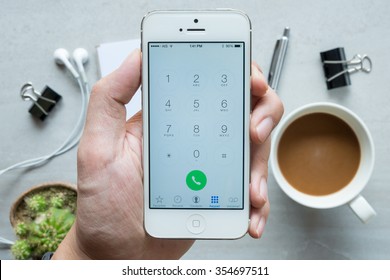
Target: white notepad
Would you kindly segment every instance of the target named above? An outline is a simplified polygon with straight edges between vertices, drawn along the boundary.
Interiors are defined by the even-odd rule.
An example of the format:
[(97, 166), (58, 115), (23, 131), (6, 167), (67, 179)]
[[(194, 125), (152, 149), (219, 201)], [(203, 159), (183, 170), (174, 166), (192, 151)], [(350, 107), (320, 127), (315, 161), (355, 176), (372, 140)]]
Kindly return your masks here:
[[(108, 43), (103, 43), (96, 47), (97, 51), (100, 73), (100, 77), (103, 77), (109, 74), (119, 67), (128, 55), (135, 49), (140, 48), (140, 39), (136, 39), (130, 40)], [(140, 110), (141, 110), (141, 92), (139, 88), (138, 90), (131, 100), (126, 106), (126, 119), (128, 119)]]

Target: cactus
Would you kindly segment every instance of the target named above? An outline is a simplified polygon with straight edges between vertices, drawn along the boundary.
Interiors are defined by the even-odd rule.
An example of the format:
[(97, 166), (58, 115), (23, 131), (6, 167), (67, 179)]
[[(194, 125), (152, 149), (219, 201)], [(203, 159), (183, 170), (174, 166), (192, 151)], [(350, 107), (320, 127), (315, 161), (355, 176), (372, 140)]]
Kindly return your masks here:
[(51, 206), (56, 208), (61, 209), (64, 205), (64, 199), (60, 196), (59, 195), (52, 197), (50, 200), (50, 202)]
[(31, 255), (31, 249), (29, 244), (27, 240), (21, 239), (22, 240), (17, 240), (12, 247), (11, 250), (16, 259), (28, 259)]
[(45, 199), (42, 195), (37, 194), (26, 200), (27, 207), (33, 212), (38, 213), (46, 210), (47, 206), (47, 203)]
[[(75, 219), (75, 209), (71, 209), (68, 207), (61, 209), (65, 204), (66, 197), (63, 195), (45, 195), (48, 197), (38, 194), (25, 198), (26, 207), (29, 211), (30, 221), (19, 222), (15, 227), (15, 232), (19, 239), (15, 243), (12, 247), (11, 250), (16, 259), (40, 259), (45, 252), (54, 252), (57, 248), (70, 229)], [(74, 203), (70, 203), (70, 205), (75, 205)]]
[(34, 254), (38, 256), (42, 256), (46, 252), (54, 252), (65, 236), (70, 229), (74, 221), (75, 217), (68, 209), (62, 209), (50, 208), (41, 222), (32, 224), (30, 228), (29, 242), (34, 250)]
[(22, 222), (18, 224), (17, 225), (15, 228), (15, 233), (19, 236), (26, 236), (28, 232), (28, 230), (27, 225), (23, 222)]

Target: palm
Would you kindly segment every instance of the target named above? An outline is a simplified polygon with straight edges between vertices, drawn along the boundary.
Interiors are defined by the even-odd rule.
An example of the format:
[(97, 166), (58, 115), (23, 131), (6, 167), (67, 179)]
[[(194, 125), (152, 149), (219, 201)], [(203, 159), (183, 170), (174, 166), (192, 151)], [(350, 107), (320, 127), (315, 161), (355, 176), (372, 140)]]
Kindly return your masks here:
[[(104, 157), (89, 155), (88, 166), (79, 166), (79, 185), (83, 186), (79, 193), (79, 208), (85, 211), (78, 210), (78, 230), (83, 232), (82, 236), (93, 236), (95, 238), (83, 241), (85, 251), (93, 251), (98, 254), (91, 258), (114, 258), (127, 259), (136, 258), (157, 259), (178, 258), (188, 250), (194, 241), (182, 241), (157, 239), (147, 236), (143, 227), (143, 202), (142, 141), (142, 123), (140, 114), (136, 114), (125, 126), (122, 138), (116, 139), (111, 157)], [(112, 256), (107, 255), (107, 247), (111, 248)], [(98, 252), (105, 252), (104, 256), (100, 256)], [(99, 200), (99, 205), (92, 203)], [(96, 145), (94, 142), (87, 145)], [(85, 144), (84, 140), (81, 145)]]
[[(143, 202), (143, 185), (142, 180), (143, 176), (142, 157), (142, 121), (141, 112), (140, 112), (127, 122), (126, 127), (127, 132), (125, 137), (124, 154), (128, 154), (125, 160), (128, 159), (129, 168), (133, 167), (138, 171), (136, 176), (139, 176), (138, 184), (131, 184), (130, 190), (136, 194), (137, 198), (133, 203)], [(143, 246), (144, 246), (142, 254), (146, 259), (176, 259), (183, 255), (192, 245), (194, 241), (192, 240), (172, 240), (152, 238), (146, 234), (142, 227), (142, 231), (146, 237)], [(138, 212), (133, 214), (138, 218), (131, 222), (137, 221), (137, 225), (143, 225), (143, 213)], [(143, 210), (142, 203), (141, 206), (136, 208), (139, 210)], [(130, 207), (133, 211), (136, 209)], [(126, 181), (124, 181), (124, 186)]]

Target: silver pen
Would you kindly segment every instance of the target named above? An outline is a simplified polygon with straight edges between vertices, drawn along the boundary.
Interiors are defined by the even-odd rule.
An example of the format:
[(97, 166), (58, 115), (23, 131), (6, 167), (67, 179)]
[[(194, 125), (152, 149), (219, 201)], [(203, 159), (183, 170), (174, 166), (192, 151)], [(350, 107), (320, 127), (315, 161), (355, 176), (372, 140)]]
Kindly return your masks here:
[(280, 77), (284, 62), (288, 44), (290, 32), (290, 28), (289, 27), (285, 27), (283, 34), (281, 38), (277, 40), (274, 50), (269, 73), (268, 78), (268, 83), (270, 87), (276, 91), (279, 83)]

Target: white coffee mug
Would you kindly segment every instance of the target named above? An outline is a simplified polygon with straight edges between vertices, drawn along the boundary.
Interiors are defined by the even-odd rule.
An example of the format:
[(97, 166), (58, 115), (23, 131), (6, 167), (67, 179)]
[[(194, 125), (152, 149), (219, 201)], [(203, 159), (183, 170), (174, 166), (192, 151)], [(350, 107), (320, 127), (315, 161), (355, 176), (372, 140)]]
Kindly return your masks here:
[[(365, 199), (360, 194), (368, 182), (373, 170), (375, 154), (374, 149), (374, 144), (370, 133), (363, 121), (354, 113), (350, 110), (342, 106), (331, 103), (312, 103), (299, 108), (294, 111), (282, 120), (273, 134), (271, 152), (271, 168), (274, 176), (281, 189), (291, 198), (302, 205), (313, 208), (322, 209), (337, 207), (348, 203), (350, 207), (363, 222), (367, 222), (370, 218), (376, 215), (375, 211)], [(312, 113), (327, 113), (335, 116), (345, 121), (352, 129), (356, 135), (360, 146), (361, 156), (359, 167), (355, 175), (348, 185), (336, 192), (326, 195), (319, 196), (307, 194), (299, 191), (290, 184), (283, 175), (278, 164), (278, 145), (283, 134), (289, 125), (297, 119), (303, 116)]]

